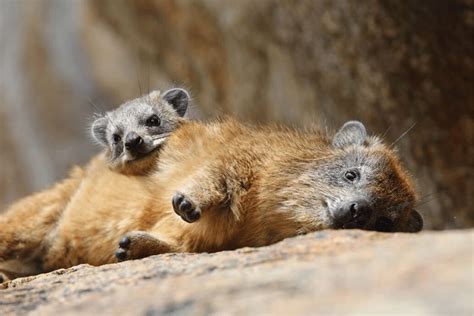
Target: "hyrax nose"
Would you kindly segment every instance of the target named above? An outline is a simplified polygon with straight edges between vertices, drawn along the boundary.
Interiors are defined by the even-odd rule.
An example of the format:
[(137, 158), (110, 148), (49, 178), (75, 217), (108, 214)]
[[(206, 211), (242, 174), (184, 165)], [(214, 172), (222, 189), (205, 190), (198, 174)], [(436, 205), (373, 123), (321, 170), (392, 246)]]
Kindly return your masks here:
[(134, 132), (131, 132), (127, 134), (125, 141), (125, 145), (126, 149), (132, 151), (136, 151), (143, 142), (143, 140), (138, 134)]
[(363, 200), (358, 200), (360, 201), (355, 201), (344, 204), (343, 206), (337, 209), (334, 215), (336, 222), (344, 228), (358, 228), (362, 227), (367, 224), (369, 218), (372, 213), (372, 209), (368, 202)]

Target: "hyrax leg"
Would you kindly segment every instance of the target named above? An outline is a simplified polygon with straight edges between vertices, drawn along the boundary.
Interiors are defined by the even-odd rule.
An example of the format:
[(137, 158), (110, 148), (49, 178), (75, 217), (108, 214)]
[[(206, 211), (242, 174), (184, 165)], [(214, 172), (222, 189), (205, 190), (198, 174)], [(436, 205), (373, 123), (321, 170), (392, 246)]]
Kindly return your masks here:
[(173, 252), (176, 250), (170, 244), (160, 239), (155, 237), (149, 233), (142, 231), (132, 231), (127, 234), (121, 238), (119, 242), (119, 246), (115, 253), (116, 258), (120, 261), (138, 259), (154, 255), (165, 253)]
[[(37, 274), (43, 272), (36, 262), (25, 262), (21, 260), (8, 260), (10, 261), (0, 262), (0, 279), (3, 274), (4, 281), (10, 280), (21, 277), (24, 277)], [(0, 283), (2, 283), (1, 279)]]
[(237, 205), (237, 196), (242, 192), (242, 187), (239, 181), (234, 177), (225, 173), (225, 171), (217, 169), (204, 170), (199, 174), (188, 178), (188, 182), (180, 189), (175, 193), (172, 199), (173, 210), (186, 222), (192, 223), (201, 218), (203, 212), (211, 212), (214, 210), (220, 211), (221, 213), (230, 210), (232, 216), (239, 217), (239, 211)]
[(0, 261), (15, 259), (34, 259), (41, 255), (43, 243), (46, 235), (52, 230), (67, 204), (79, 185), (81, 180), (81, 170), (76, 170), (69, 178), (47, 190), (22, 199), (14, 204), (7, 210), (5, 214), (0, 215)]

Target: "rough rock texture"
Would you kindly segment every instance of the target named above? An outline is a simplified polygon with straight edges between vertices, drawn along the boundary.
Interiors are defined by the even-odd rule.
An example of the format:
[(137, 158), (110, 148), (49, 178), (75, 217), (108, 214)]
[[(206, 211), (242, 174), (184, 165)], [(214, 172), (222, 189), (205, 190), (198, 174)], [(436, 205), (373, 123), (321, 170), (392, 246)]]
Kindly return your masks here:
[(252, 0), (227, 1), (205, 0), (142, 0), (64, 1), (60, 0), (0, 1), (0, 74), (0, 139), (3, 149), (0, 154), (0, 206), (62, 177), (71, 164), (86, 161), (93, 150), (83, 131), (93, 110), (87, 103), (87, 97), (99, 105), (113, 106), (153, 87), (178, 84), (189, 87), (204, 118), (230, 112), (252, 121), (281, 121), (301, 126), (314, 122), (336, 127), (348, 119), (357, 118), (364, 121), (372, 132), (386, 135), (393, 142), (416, 122), (416, 126), (397, 143), (404, 160), (417, 179), (422, 197), (420, 208), (427, 226), (433, 228), (472, 227), (474, 223), (473, 193), (474, 40), (474, 0), (435, 1), (431, 0), (410, 1), (390, 0), (383, 1), (311, 0), (292, 1)]
[(5, 285), (8, 289), (0, 290), (0, 315), (7, 315), (32, 313), (36, 315), (91, 315), (104, 314), (165, 315), (200, 315), (215, 314), (282, 315), (329, 313), (345, 314), (350, 313), (366, 314), (370, 312), (410, 315), (472, 315), (474, 311), (474, 288), (473, 253), (474, 231), (426, 232), (419, 234), (387, 234), (355, 231), (324, 231), (285, 240), (269, 247), (253, 248), (210, 254), (168, 254), (127, 262), (97, 267), (83, 265), (34, 277), (19, 279)]

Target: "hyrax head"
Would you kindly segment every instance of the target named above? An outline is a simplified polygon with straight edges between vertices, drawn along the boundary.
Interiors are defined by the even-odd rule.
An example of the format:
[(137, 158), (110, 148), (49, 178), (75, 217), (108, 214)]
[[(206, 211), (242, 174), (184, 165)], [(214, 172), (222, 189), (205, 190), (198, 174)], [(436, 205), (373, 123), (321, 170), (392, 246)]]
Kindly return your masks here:
[(183, 89), (175, 88), (162, 93), (158, 91), (154, 91), (147, 95), (127, 102), (121, 105), (117, 109), (105, 113), (96, 119), (93, 123), (91, 128), (92, 136), (99, 144), (107, 149), (111, 167), (117, 168), (132, 165), (148, 156), (153, 152), (160, 148), (167, 138), (178, 126), (182, 122), (188, 106), (190, 97), (188, 93)]
[(368, 137), (364, 125), (356, 121), (348, 121), (333, 137), (328, 149), (314, 160), (307, 161), (299, 166), (303, 169), (293, 185), (299, 191), (292, 193), (300, 198), (298, 203), (292, 203), (304, 218), (314, 222), (318, 229), (333, 228), (355, 228), (388, 232), (419, 232), (423, 226), (423, 220), (421, 216), (415, 209), (416, 195), (411, 178), (403, 168), (394, 150), (386, 146), (376, 137)]

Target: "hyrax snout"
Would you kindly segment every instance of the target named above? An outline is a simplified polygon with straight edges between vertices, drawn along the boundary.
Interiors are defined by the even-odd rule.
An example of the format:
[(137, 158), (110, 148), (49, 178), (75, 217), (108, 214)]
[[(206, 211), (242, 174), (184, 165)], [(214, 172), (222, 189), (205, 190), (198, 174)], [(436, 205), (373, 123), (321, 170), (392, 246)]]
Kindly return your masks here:
[(131, 130), (126, 136), (124, 145), (126, 150), (129, 151), (132, 156), (136, 156), (140, 154), (141, 153), (145, 154), (153, 150), (152, 146), (153, 142), (149, 141), (147, 141), (135, 132)]
[(334, 218), (335, 223), (335, 227), (340, 228), (362, 228), (366, 226), (373, 212), (372, 208), (368, 201), (364, 200), (355, 200), (344, 204), (336, 209), (332, 214)]

